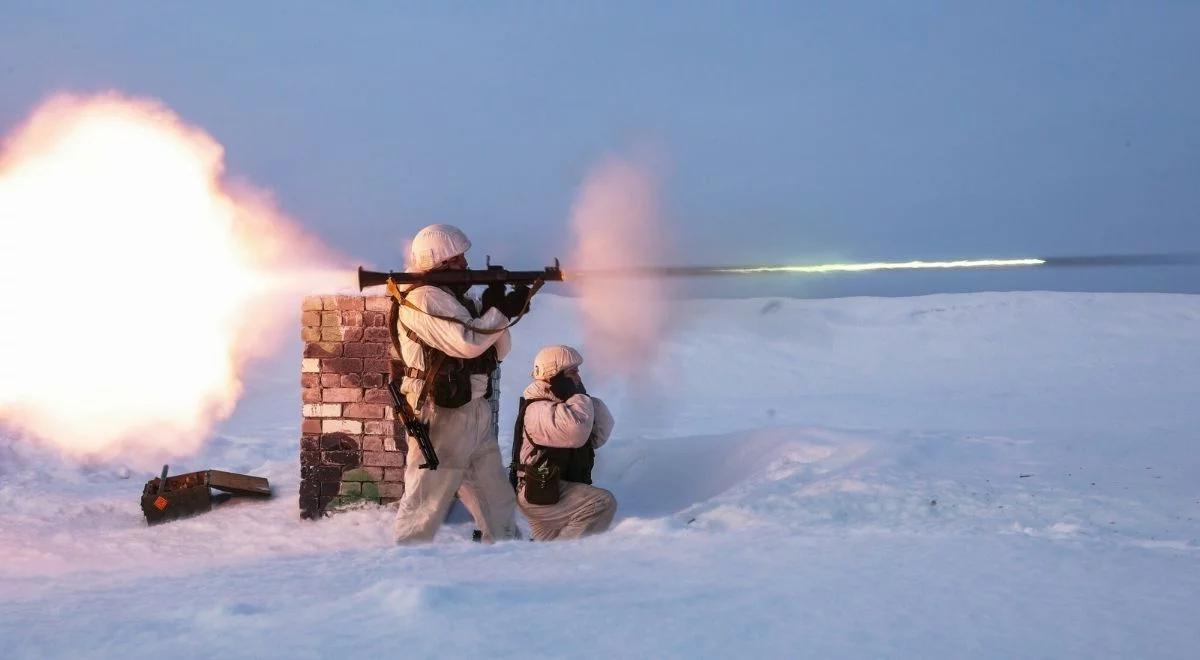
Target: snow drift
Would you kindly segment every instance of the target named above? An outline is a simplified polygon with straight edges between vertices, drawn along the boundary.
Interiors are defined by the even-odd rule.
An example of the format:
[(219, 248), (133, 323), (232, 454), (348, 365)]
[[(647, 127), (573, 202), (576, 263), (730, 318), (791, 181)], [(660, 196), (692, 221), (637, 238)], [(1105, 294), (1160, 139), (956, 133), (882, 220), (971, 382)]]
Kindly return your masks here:
[[(297, 520), (295, 355), (258, 374), (243, 406), (194, 466), (267, 474), (281, 495), (270, 503), (232, 507), (149, 530), (141, 522), (136, 495), (146, 474), (83, 470), (58, 463), (35, 448), (10, 442), (0, 454), (0, 640), (11, 657), (159, 655), (184, 645), (234, 657), (326, 657), (342, 653), (525, 655), (533, 628), (537, 644), (556, 649), (586, 641), (577, 656), (720, 656), (1062, 657), (1095, 656), (1186, 657), (1200, 640), (1191, 615), (1200, 603), (1200, 494), (1196, 490), (1200, 376), (1200, 295), (999, 293), (892, 299), (684, 301), (673, 312), (680, 326), (649, 370), (673, 376), (651, 394), (588, 382), (615, 410), (619, 426), (600, 456), (596, 479), (621, 501), (616, 528), (608, 534), (574, 543), (472, 545), (469, 522), (451, 523), (430, 546), (396, 549), (388, 541), (390, 509), (363, 509), (311, 524)], [(583, 329), (576, 301), (546, 295), (517, 330), (502, 387), (509, 405), (523, 386), (534, 351), (543, 343), (579, 341)], [(196, 597), (164, 609), (159, 604), (186, 589)], [(500, 429), (512, 429), (510, 404)]]

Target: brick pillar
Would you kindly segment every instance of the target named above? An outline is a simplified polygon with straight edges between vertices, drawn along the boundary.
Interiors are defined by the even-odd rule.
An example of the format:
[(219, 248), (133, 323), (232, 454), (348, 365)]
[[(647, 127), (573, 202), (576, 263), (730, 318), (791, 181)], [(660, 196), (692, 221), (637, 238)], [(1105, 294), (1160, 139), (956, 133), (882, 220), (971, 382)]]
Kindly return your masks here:
[(301, 372), (302, 400), (300, 512), (303, 518), (315, 518), (332, 509), (364, 501), (384, 504), (398, 500), (403, 492), (405, 448), (403, 425), (393, 419), (391, 400), (386, 384), (397, 357), (392, 350), (386, 321), (390, 303), (386, 296), (312, 296), (303, 300), (301, 337), (305, 343)]

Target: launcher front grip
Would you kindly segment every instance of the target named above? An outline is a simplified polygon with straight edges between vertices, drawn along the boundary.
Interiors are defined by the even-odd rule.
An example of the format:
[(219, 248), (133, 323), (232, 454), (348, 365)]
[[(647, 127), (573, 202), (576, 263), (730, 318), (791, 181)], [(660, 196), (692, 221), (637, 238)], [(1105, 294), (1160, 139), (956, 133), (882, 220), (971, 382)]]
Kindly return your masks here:
[(445, 270), (422, 272), (381, 272), (365, 270), (362, 266), (358, 266), (358, 283), (360, 291), (369, 287), (385, 285), (389, 279), (399, 284), (470, 285), (509, 284), (522, 284), (531, 285), (539, 281), (563, 281), (563, 274), (557, 258), (553, 266), (549, 266), (542, 270), (528, 271), (510, 271), (498, 265), (491, 265), (489, 260), (487, 268), (482, 270)]

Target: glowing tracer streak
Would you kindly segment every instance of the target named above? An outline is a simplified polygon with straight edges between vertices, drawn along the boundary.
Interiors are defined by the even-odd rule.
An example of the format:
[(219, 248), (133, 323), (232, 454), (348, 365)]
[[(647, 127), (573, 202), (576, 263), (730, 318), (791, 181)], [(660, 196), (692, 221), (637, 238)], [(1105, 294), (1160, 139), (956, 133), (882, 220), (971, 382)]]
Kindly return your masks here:
[(745, 274), (760, 273), (810, 273), (855, 272), (882, 270), (967, 268), (1028, 266), (1044, 265), (1046, 260), (1026, 257), (1025, 259), (1002, 259), (934, 261), (880, 262), (785, 266), (724, 268), (713, 269), (717, 272)]

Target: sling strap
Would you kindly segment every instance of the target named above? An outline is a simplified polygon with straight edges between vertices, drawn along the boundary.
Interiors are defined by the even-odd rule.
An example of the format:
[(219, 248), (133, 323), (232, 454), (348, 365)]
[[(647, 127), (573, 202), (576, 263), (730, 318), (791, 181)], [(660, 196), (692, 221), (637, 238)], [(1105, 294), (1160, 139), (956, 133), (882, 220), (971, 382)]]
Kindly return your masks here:
[[(403, 306), (433, 318), (457, 324), (482, 334), (496, 334), (509, 329), (517, 324), (529, 310), (532, 298), (546, 282), (541, 279), (536, 280), (530, 290), (521, 312), (514, 318), (502, 327), (494, 329), (478, 328), (455, 317), (435, 314), (421, 308), (407, 299), (408, 294), (420, 287), (433, 285), (427, 284), (418, 284), (402, 292), (393, 278), (387, 278), (387, 292), (396, 306)], [(395, 318), (399, 319), (398, 309)]]
[[(446, 355), (438, 350), (431, 356), (427, 352), (426, 365), (427, 369), (423, 372), (417, 369), (405, 366), (400, 375), (419, 379), (423, 382), (419, 391), (414, 411), (419, 411), (423, 409), (433, 378), (425, 378), (428, 373), (437, 374)], [(397, 327), (404, 326), (400, 320), (398, 298), (392, 297), (389, 313), (389, 337), (396, 355), (402, 359), (403, 355), (398, 336)], [(425, 346), (415, 338), (415, 334), (405, 326), (406, 335), (420, 345)], [(389, 294), (395, 283), (389, 278)], [(420, 376), (410, 375), (410, 372), (419, 372)]]

